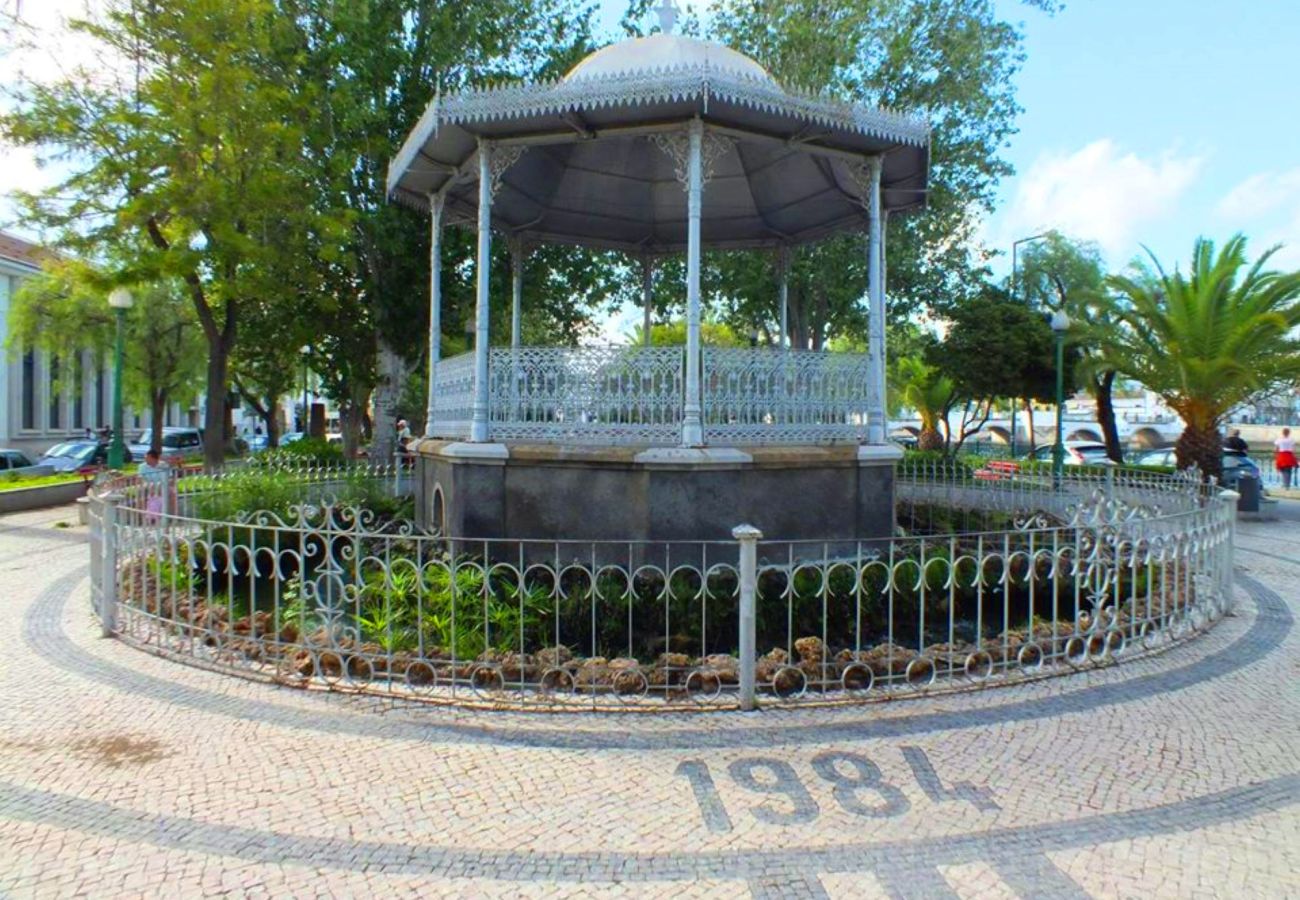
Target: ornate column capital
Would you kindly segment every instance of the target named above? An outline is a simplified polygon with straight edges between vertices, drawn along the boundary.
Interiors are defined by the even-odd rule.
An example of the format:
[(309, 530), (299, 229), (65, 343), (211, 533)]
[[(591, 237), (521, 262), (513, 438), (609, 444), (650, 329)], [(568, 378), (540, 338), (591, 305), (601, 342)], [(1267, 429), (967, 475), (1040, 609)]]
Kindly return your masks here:
[(487, 159), (490, 176), (489, 183), (489, 195), (494, 199), (499, 189), (502, 179), (506, 171), (517, 162), (526, 150), (527, 146), (510, 144), (504, 145), (488, 140), (480, 139), (478, 143), (479, 153), (484, 155)]
[(704, 127), (699, 119), (692, 121), (686, 129), (652, 134), (649, 139), (673, 162), (675, 176), (685, 191), (689, 189), (689, 164), (691, 131), (699, 131), (701, 135), (701, 149), (702, 185), (712, 180), (716, 162), (733, 147), (734, 141)]

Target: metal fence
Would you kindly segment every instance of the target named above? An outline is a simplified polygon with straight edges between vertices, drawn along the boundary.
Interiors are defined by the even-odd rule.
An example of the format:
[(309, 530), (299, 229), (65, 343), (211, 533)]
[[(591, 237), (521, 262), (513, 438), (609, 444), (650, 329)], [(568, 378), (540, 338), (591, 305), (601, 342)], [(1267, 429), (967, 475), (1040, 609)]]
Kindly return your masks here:
[[(1225, 612), (1231, 601), (1232, 499), (1190, 481), (1156, 476), (1102, 479), (1067, 475), (1059, 486), (1038, 477), (983, 480), (967, 469), (933, 467), (901, 469), (898, 485), (900, 536), (876, 541), (790, 542), (742, 525), (720, 542), (544, 542), (471, 540), (420, 531), (402, 519), (391, 472), (319, 471), (275, 473), (280, 494), (256, 482), (266, 474), (192, 477), (161, 484), (126, 477), (99, 486), (91, 501), (93, 594), (105, 632), (162, 653), (277, 682), (447, 703), (545, 708), (650, 709), (751, 708), (758, 705), (861, 702), (1016, 681), (1131, 657), (1193, 634)], [(226, 514), (239, 496), (264, 496), (275, 508)], [(347, 490), (375, 492), (364, 507), (341, 501)]]
[[(491, 439), (557, 443), (672, 445), (680, 444), (685, 402), (685, 352), (683, 347), (494, 348), (489, 352), (488, 421)], [(783, 350), (768, 348), (709, 348), (702, 353), (701, 403), (706, 440), (734, 445), (811, 444), (861, 440), (866, 432), (870, 372), (866, 354)], [(473, 353), (438, 362), (434, 434), (447, 438), (464, 438), (469, 432), (473, 401)]]

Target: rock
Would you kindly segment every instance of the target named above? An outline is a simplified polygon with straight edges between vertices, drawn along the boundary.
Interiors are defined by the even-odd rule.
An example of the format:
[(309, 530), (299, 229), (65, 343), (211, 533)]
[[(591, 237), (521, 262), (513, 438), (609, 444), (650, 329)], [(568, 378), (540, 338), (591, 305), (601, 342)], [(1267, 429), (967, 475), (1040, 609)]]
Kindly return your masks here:
[(575, 675), (575, 683), (580, 687), (587, 687), (606, 684), (610, 682), (610, 674), (607, 657), (592, 657), (583, 660)]
[(504, 655), (500, 663), (502, 675), (506, 680), (514, 682), (535, 680), (538, 674), (538, 668), (531, 655), (511, 652)]
[(309, 651), (304, 649), (298, 651), (294, 656), (291, 662), (292, 669), (299, 675), (303, 677), (310, 677), (315, 674), (315, 668), (312, 655)]
[(701, 661), (701, 666), (715, 674), (720, 683), (728, 685), (739, 683), (739, 660), (729, 655), (721, 654), (714, 654), (706, 657)]
[(861, 661), (870, 667), (875, 675), (888, 674), (892, 673), (896, 674), (904, 672), (910, 662), (919, 655), (916, 651), (889, 642), (885, 642), (860, 655)]
[(608, 663), (608, 668), (613, 672), (639, 669), (640, 665), (637, 659), (631, 658), (615, 658)]
[(342, 675), (344, 668), (344, 661), (343, 657), (340, 653), (333, 650), (324, 650), (319, 653), (317, 658), (320, 674), (330, 677), (336, 677)]
[(789, 658), (788, 652), (781, 648), (774, 648), (761, 658), (774, 662), (782, 664), (786, 663)]
[(572, 660), (573, 656), (572, 652), (568, 647), (561, 645), (544, 649), (535, 654), (537, 665), (544, 669), (557, 668)]
[(691, 658), (685, 654), (679, 653), (662, 653), (657, 659), (650, 676), (650, 683), (654, 685), (679, 685), (684, 684), (691, 668)]
[(802, 661), (820, 663), (824, 661), (827, 655), (825, 645), (819, 637), (808, 636), (796, 640), (794, 646), (796, 652)]
[(298, 628), (294, 623), (286, 623), (279, 633), (279, 638), (281, 642), (288, 643), (296, 643), (301, 635)]

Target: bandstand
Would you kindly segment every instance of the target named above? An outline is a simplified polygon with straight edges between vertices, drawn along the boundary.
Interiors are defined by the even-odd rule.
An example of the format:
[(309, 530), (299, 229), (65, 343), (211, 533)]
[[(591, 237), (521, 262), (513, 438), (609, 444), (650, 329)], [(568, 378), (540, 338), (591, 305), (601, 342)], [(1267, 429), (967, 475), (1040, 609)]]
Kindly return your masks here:
[[(887, 440), (885, 401), (884, 227), (888, 214), (923, 206), (928, 176), (929, 126), (915, 117), (786, 90), (753, 60), (722, 45), (672, 33), (674, 10), (667, 2), (660, 11), (662, 33), (613, 44), (587, 57), (559, 81), (507, 86), (435, 97), (389, 167), (389, 197), (427, 211), (432, 229), (428, 401), (425, 438), (416, 445), (417, 515), (422, 524), (464, 537), (601, 540), (723, 540), (743, 521), (781, 538), (865, 539), (893, 533), (894, 464), (901, 452)], [(641, 264), (646, 306), (645, 346), (556, 348), (521, 346), (521, 280), (525, 253), (545, 241), (624, 251)], [(839, 233), (867, 234), (869, 337), (867, 354), (815, 351), (790, 345), (785, 286), (789, 249)], [(778, 347), (725, 348), (701, 346), (700, 268), (702, 248), (770, 248), (778, 257), (781, 341)], [(474, 349), (457, 357), (441, 358), (441, 238), (449, 223), (477, 228), (477, 296)], [(685, 252), (687, 339), (685, 347), (650, 346), (650, 293), (657, 259)], [(490, 345), (488, 272), (493, 229), (508, 241), (514, 265), (510, 346)]]

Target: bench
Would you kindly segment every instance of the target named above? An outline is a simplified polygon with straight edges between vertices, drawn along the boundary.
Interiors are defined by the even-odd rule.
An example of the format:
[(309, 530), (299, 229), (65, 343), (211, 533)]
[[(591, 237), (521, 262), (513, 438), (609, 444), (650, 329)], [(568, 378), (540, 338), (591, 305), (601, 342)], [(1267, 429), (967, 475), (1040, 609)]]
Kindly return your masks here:
[(994, 481), (1015, 478), (1020, 472), (1020, 464), (1012, 460), (993, 460), (986, 463), (983, 468), (976, 470), (973, 474), (976, 479)]

